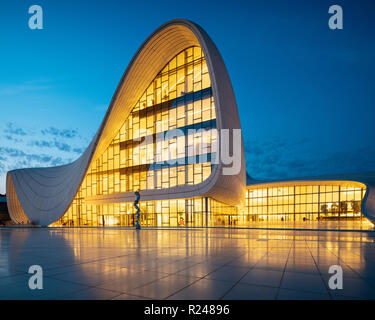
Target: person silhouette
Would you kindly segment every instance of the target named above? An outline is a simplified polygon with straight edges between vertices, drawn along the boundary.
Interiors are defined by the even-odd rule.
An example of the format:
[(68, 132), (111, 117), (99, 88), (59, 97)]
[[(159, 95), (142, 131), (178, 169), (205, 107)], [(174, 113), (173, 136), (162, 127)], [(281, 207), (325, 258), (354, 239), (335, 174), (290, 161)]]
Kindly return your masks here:
[(138, 205), (138, 204), (140, 200), (140, 194), (138, 189), (135, 193), (136, 198), (134, 202), (134, 207), (135, 207), (137, 211), (136, 212), (136, 220), (135, 225), (136, 229), (141, 229), (141, 227), (139, 221), (140, 213), (140, 209)]

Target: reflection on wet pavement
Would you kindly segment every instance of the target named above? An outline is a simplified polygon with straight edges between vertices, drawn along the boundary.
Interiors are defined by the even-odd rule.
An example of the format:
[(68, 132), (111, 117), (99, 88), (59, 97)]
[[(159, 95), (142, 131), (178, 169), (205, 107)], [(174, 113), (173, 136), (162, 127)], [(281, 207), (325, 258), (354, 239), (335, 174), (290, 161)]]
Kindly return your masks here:
[[(145, 229), (138, 231), (132, 229), (64, 228), (29, 229), (25, 228), (2, 228), (0, 232), (0, 299), (375, 299), (375, 233), (371, 231), (356, 232), (230, 229)], [(28, 283), (30, 276), (27, 272), (30, 265), (40, 265), (44, 272), (44, 290), (29, 290)], [(331, 265), (341, 265), (344, 277), (342, 290), (331, 290), (328, 285), (330, 275), (327, 271)]]

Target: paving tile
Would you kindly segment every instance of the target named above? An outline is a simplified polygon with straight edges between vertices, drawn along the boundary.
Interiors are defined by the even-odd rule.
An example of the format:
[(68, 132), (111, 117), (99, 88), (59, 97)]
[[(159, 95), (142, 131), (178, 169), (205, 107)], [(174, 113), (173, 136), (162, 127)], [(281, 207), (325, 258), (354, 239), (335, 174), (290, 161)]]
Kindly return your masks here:
[(258, 286), (251, 285), (243, 283), (239, 283), (233, 287), (223, 298), (225, 300), (274, 300), (276, 296), (277, 292), (277, 288), (272, 287)]
[(22, 273), (23, 274), (18, 274), (6, 277), (0, 278), (0, 291), (3, 290), (2, 287), (8, 285), (15, 285), (18, 283), (22, 283), (27, 284), (29, 280), (31, 275), (30, 274)]
[(294, 261), (292, 262), (288, 260), (285, 271), (290, 272), (307, 273), (312, 274), (319, 275), (319, 270), (316, 266), (313, 260), (309, 263), (305, 262), (296, 262)]
[(264, 258), (257, 262), (254, 268), (258, 269), (262, 269), (278, 271), (283, 271), (285, 267), (287, 260), (286, 258)]
[[(10, 268), (0, 267), (0, 279), (6, 277), (12, 276), (14, 275), (21, 274), (24, 272), (19, 272), (21, 271), (17, 270)], [(1, 262), (0, 264), (1, 266)]]
[(146, 267), (145, 270), (155, 271), (158, 272), (170, 274), (179, 272), (189, 268), (189, 263), (188, 263), (185, 261), (181, 262), (170, 263), (166, 262), (161, 265), (154, 266), (150, 267)]
[(259, 285), (275, 287), (279, 287), (281, 280), (283, 272), (282, 271), (278, 271), (261, 269), (251, 269), (245, 276), (245, 277), (240, 280), (240, 283), (244, 283), (256, 285)]
[(150, 283), (168, 276), (168, 275), (155, 272), (147, 271), (137, 273), (133, 276), (126, 277), (120, 278), (114, 281), (107, 281), (99, 284), (98, 287), (105, 289), (116, 291), (124, 293), (128, 293), (132, 290)]
[(204, 263), (200, 263), (176, 273), (178, 275), (182, 275), (200, 277), (204, 277), (210, 273), (220, 268), (218, 265), (212, 264), (208, 265)]
[(209, 279), (225, 281), (236, 282), (240, 281), (240, 280), (249, 270), (249, 268), (241, 267), (228, 266), (224, 266), (211, 273), (208, 274), (205, 278)]
[(132, 295), (126, 294), (121, 294), (117, 296), (116, 296), (110, 300), (151, 300), (151, 299), (144, 297), (140, 297)]
[(173, 275), (157, 280), (147, 285), (145, 285), (136, 289), (129, 290), (127, 293), (134, 295), (139, 296), (145, 297), (153, 299), (164, 299), (183, 289), (193, 283), (199, 280), (199, 278)]
[(278, 300), (330, 300), (330, 297), (327, 292), (326, 294), (320, 293), (301, 291), (292, 290), (286, 289), (280, 289), (280, 290), (277, 297)]
[(51, 276), (64, 274), (69, 273), (93, 273), (91, 274), (106, 272), (110, 271), (115, 269), (115, 267), (101, 264), (97, 263), (84, 263), (80, 264), (76, 264), (64, 267), (55, 268), (44, 271), (45, 276)]
[[(330, 290), (331, 295), (340, 296), (355, 297), (363, 299), (375, 299), (375, 288), (369, 285), (369, 283), (364, 280), (360, 278), (345, 277), (344, 274), (343, 281), (343, 289), (338, 289)], [(326, 280), (328, 284), (328, 276)]]
[(289, 272), (285, 272), (281, 284), (281, 288), (285, 289), (289, 289), (305, 291), (310, 292), (321, 293), (325, 294), (327, 291), (322, 279), (319, 275), (305, 273)]
[[(7, 229), (1, 228), (0, 236), (0, 299), (88, 299), (234, 299), (275, 299), (277, 290), (279, 299), (375, 299), (375, 232), (340, 232), (237, 229), (145, 229), (138, 233), (131, 229), (119, 229), (83, 228)], [(28, 289), (28, 267), (32, 264), (40, 264), (43, 268), (45, 289), (38, 291)], [(342, 265), (344, 273), (344, 290), (328, 290), (328, 267), (334, 264)]]
[(122, 293), (107, 290), (93, 287), (77, 291), (64, 295), (58, 297), (58, 299), (65, 300), (109, 300), (113, 299), (118, 296)]
[(111, 269), (105, 272), (90, 272), (90, 270), (86, 271), (87, 270), (83, 269), (78, 272), (71, 272), (50, 276), (53, 278), (76, 283), (89, 286), (97, 286), (103, 283), (112, 282), (117, 280), (121, 281), (128, 278), (134, 277), (134, 276), (141, 271), (131, 270), (125, 268), (114, 268), (116, 269)]
[(220, 299), (233, 285), (233, 283), (225, 281), (220, 281), (209, 279), (201, 279), (184, 289), (169, 297), (168, 299), (173, 300), (213, 300)]
[(44, 278), (43, 283), (43, 289), (39, 290), (40, 289), (31, 290), (28, 285), (28, 281), (27, 283), (21, 282), (23, 283), (12, 284), (1, 287), (0, 294), (0, 299), (10, 300), (31, 300), (48, 299), (46, 300), (56, 299), (61, 296), (70, 293), (87, 288), (84, 286), (67, 282), (49, 278)]

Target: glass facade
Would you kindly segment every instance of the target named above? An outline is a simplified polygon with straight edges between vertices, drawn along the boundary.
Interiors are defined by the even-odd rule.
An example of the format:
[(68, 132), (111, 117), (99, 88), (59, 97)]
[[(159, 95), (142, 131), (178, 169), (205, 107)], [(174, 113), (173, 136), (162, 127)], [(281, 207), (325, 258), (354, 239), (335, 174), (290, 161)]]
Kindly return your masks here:
[[(140, 220), (140, 225), (145, 226), (152, 227), (156, 226), (161, 227), (194, 227), (223, 226), (225, 221), (229, 224), (231, 214), (237, 214), (237, 208), (232, 206), (227, 205), (210, 198), (198, 197), (200, 198), (149, 201), (141, 201), (139, 205), (141, 211)], [(132, 203), (119, 203), (99, 205), (83, 205), (83, 208), (73, 203), (71, 211), (66, 214), (54, 225), (67, 226), (133, 226), (136, 220), (135, 210)]]
[(346, 183), (342, 185), (314, 185), (278, 186), (263, 188), (252, 188), (247, 190), (246, 197), (246, 213), (250, 221), (293, 221), (297, 222), (304, 221), (329, 221), (343, 219), (349, 220), (361, 219), (361, 201), (365, 193), (365, 187), (358, 187), (358, 184), (349, 185)]
[[(210, 175), (217, 151), (217, 136), (215, 106), (206, 62), (200, 47), (193, 46), (183, 51), (173, 58), (159, 73), (149, 85), (131, 111), (129, 116), (118, 131), (114, 133), (114, 138), (102, 155), (92, 162), (75, 198), (66, 213), (53, 226), (133, 226), (135, 222), (135, 210), (132, 203), (115, 203), (101, 204), (95, 198), (117, 193), (133, 193), (138, 190), (166, 189), (184, 185), (196, 185), (207, 179)], [(336, 182), (331, 184), (326, 182), (298, 185), (252, 186), (247, 188), (246, 193), (245, 205), (230, 206), (209, 198), (202, 197), (183, 199), (144, 201), (140, 202), (141, 215), (140, 222), (142, 226), (189, 227), (248, 227), (257, 222), (314, 222), (342, 220), (362, 220), (361, 209), (361, 201), (365, 193), (365, 188), (355, 183), (351, 184), (347, 182), (340, 183)]]
[[(144, 92), (119, 130), (114, 134), (114, 138), (103, 154), (92, 163), (76, 196), (67, 212), (55, 225), (95, 226), (104, 225), (133, 225), (133, 209), (131, 204), (118, 204), (94, 205), (86, 203), (86, 199), (109, 194), (142, 190), (164, 189), (184, 185), (195, 185), (204, 181), (210, 176), (212, 163), (216, 153), (216, 145), (217, 137), (215, 108), (210, 79), (205, 58), (200, 47), (195, 46), (186, 49), (173, 58), (159, 73)], [(144, 214), (151, 213), (161, 215), (157, 217), (150, 216), (142, 217), (146, 225), (161, 225), (176, 226), (180, 224), (188, 224), (194, 220), (196, 225), (204, 225), (199, 215), (203, 211), (201, 203), (205, 199), (187, 199), (183, 200), (153, 201), (141, 204), (141, 209)], [(197, 215), (195, 219), (189, 217), (180, 218), (180, 214), (191, 212)]]
[[(246, 194), (246, 202), (244, 207), (227, 205), (210, 198), (202, 197), (187, 199), (144, 201), (140, 203), (141, 214), (140, 221), (142, 226), (179, 227), (251, 227), (260, 222), (278, 223), (283, 222), (319, 222), (342, 221), (368, 221), (361, 215), (361, 201), (367, 189), (356, 184), (350, 185), (346, 182), (341, 185), (302, 185), (288, 186), (278, 185), (263, 188), (259, 187), (248, 188)], [(132, 203), (119, 203), (99, 205), (85, 205), (82, 200), (76, 198), (68, 213), (54, 225), (75, 226), (133, 226), (135, 221), (135, 210)], [(80, 206), (78, 201), (82, 201)]]

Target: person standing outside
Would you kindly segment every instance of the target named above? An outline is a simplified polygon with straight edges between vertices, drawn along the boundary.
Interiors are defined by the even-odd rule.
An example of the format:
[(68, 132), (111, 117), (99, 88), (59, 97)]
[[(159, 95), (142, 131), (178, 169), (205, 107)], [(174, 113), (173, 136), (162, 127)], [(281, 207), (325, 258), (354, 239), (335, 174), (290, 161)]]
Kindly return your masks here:
[(134, 206), (135, 207), (137, 211), (136, 212), (136, 220), (135, 225), (136, 229), (141, 229), (141, 227), (139, 221), (140, 213), (140, 209), (138, 205), (140, 200), (140, 194), (138, 189), (135, 193), (136, 199), (135, 197)]

